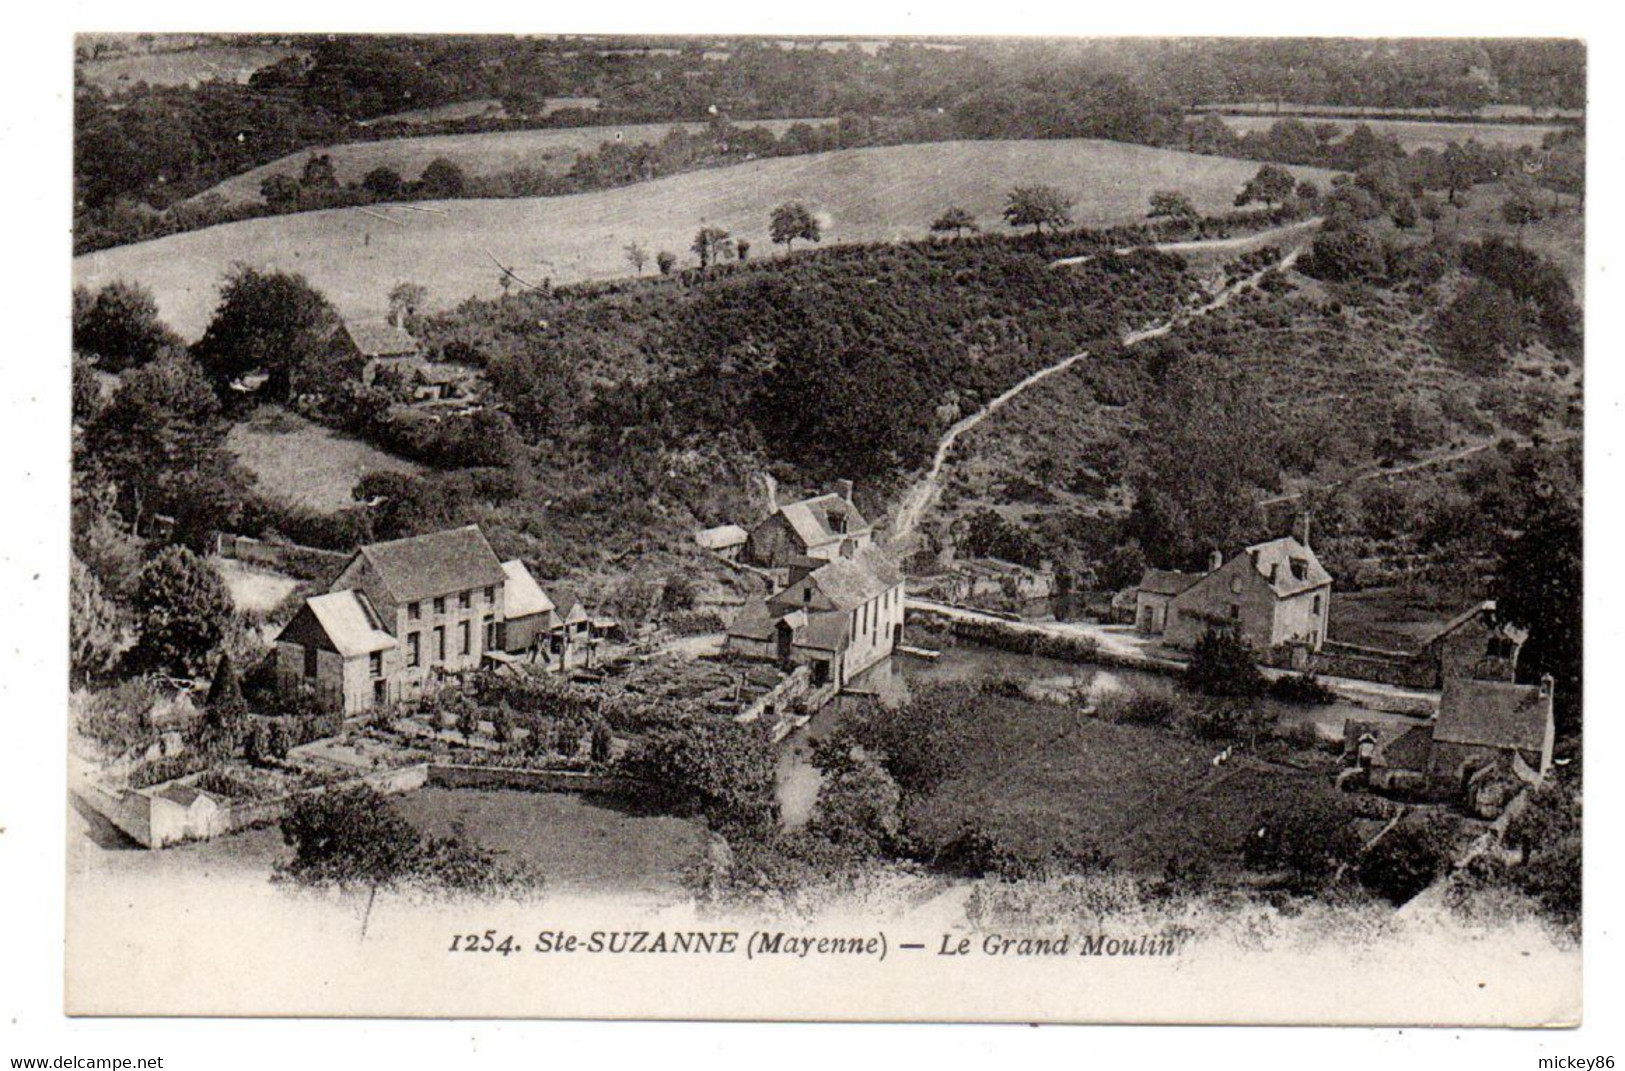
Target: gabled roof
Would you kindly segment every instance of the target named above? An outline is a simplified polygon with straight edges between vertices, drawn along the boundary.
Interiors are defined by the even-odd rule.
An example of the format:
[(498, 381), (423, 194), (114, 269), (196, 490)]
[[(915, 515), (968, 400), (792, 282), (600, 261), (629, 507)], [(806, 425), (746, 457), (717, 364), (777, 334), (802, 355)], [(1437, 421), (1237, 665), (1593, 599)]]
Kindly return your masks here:
[(188, 809), (200, 799), (204, 799), (218, 806), (225, 802), (221, 797), (188, 785), (173, 783), (154, 793), (153, 795)]
[(374, 568), (391, 597), (398, 602), (405, 602), (503, 583), (508, 577), (502, 565), (478, 526), (469, 526), (363, 546), (359, 552)]
[(758, 596), (747, 601), (735, 615), (728, 627), (728, 636), (763, 641), (773, 638), (776, 627), (775, 618), (768, 608), (764, 597)]
[(695, 542), (703, 549), (715, 551), (743, 544), (748, 540), (748, 533), (738, 525), (727, 524), (703, 530), (695, 534)]
[(1408, 770), (1422, 770), (1427, 767), (1433, 738), (1431, 725), (1425, 723), (1409, 724), (1392, 721), (1366, 721), (1350, 719), (1345, 722), (1345, 746), (1350, 752), (1356, 749), (1361, 737), (1368, 735), (1374, 738), (1376, 746), (1373, 762), (1374, 766)]
[(1543, 696), (1538, 686), (1472, 679), (1450, 679), (1445, 682), (1433, 735), (1438, 742), (1538, 751), (1542, 750), (1552, 713), (1551, 694)]
[(833, 652), (845, 649), (849, 645), (850, 629), (850, 615), (844, 612), (809, 613), (804, 628), (800, 629), (795, 638), (795, 646)]
[[(1313, 551), (1290, 535), (1248, 547), (1245, 553), (1252, 557), (1259, 573), (1268, 580), (1275, 565), (1275, 577), (1271, 585), (1277, 597), (1285, 597), (1332, 583), (1332, 577), (1321, 565)], [(1299, 572), (1293, 571), (1296, 563)]]
[(394, 647), (398, 641), (385, 630), (382, 622), (363, 593), (352, 589), (313, 596), (306, 600), (306, 605), (341, 657), (348, 659)]
[(775, 597), (780, 598), (786, 593), (808, 585), (815, 587), (839, 611), (848, 611), (871, 601), (902, 582), (902, 573), (890, 555), (880, 547), (871, 545), (856, 552), (851, 558), (837, 557), (825, 563)]
[(1173, 596), (1181, 594), (1203, 578), (1203, 574), (1169, 570), (1147, 569), (1135, 591), (1156, 595)]
[(500, 563), (506, 577), (504, 592), (504, 613), (507, 620), (547, 613), (555, 609), (554, 604), (535, 580), (521, 559)]
[(405, 329), (387, 321), (356, 321), (344, 320), (343, 329), (362, 356), (371, 357), (405, 356), (418, 353), (418, 343)]
[[(783, 505), (778, 511), (805, 545), (813, 546), (821, 545), (853, 534), (869, 530), (871, 526), (851, 501), (834, 492)], [(832, 517), (845, 517), (845, 531), (839, 531), (832, 527)]]

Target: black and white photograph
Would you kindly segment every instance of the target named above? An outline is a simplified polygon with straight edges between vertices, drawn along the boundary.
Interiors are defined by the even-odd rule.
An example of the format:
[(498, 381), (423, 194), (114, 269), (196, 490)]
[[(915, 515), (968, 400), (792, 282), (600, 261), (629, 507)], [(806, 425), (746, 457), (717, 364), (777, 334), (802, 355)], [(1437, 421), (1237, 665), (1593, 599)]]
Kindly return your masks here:
[(71, 344), (71, 412), (38, 421), (44, 444), (70, 434), (67, 621), (64, 1011), (71, 1016), (273, 1016), (1575, 1027), (1582, 1017), (1583, 572), (1588, 43), (1552, 35), (1427, 37), (1163, 36), (549, 32), (544, 9), (498, 33), (78, 32), (72, 38)]

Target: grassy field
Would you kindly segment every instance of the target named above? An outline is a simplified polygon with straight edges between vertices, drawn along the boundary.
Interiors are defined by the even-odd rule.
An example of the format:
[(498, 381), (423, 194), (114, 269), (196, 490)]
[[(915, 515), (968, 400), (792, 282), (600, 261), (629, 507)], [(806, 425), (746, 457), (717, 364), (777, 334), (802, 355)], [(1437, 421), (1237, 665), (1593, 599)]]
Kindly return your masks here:
[(302, 583), (299, 579), (268, 569), (233, 559), (210, 557), (209, 562), (219, 572), (227, 587), (235, 607), (239, 611), (265, 613), (275, 608)]
[(272, 46), (218, 46), (169, 51), (143, 52), (79, 62), (75, 68), (90, 84), (106, 91), (125, 89), (143, 82), (157, 86), (195, 85), (208, 81), (246, 83), (252, 73), (294, 54), (296, 50)]
[[(527, 281), (560, 283), (630, 274), (622, 248), (631, 241), (677, 253), (683, 265), (695, 262), (686, 250), (701, 223), (722, 226), (753, 243), (753, 257), (775, 255), (766, 228), (771, 208), (787, 200), (804, 200), (822, 220), (825, 242), (889, 241), (927, 236), (930, 222), (951, 203), (968, 209), (989, 229), (1004, 229), (999, 216), (1009, 189), (1020, 183), (1051, 183), (1075, 198), (1074, 219), (1081, 224), (1111, 224), (1143, 219), (1152, 189), (1183, 189), (1203, 213), (1229, 210), (1236, 192), (1259, 164), (1096, 140), (957, 142), (863, 149), (767, 160), (685, 174), (619, 189), (555, 198), (422, 203), (410, 209), (336, 210), (250, 220), (76, 257), (75, 282), (95, 287), (119, 278), (138, 281), (154, 290), (163, 318), (186, 338), (200, 336), (215, 304), (222, 275), (233, 262), (302, 272), (348, 316), (382, 316), (391, 286), (408, 279), (428, 285), (431, 306), (445, 307), (470, 296), (500, 293), (497, 259)], [(1326, 185), (1330, 174), (1308, 167), (1292, 170)]]
[[(359, 182), (369, 170), (381, 166), (392, 167), (408, 180), (416, 180), (430, 162), (440, 157), (452, 161), (469, 174), (484, 175), (524, 167), (558, 174), (568, 171), (580, 154), (594, 150), (609, 140), (632, 144), (659, 142), (675, 126), (692, 131), (705, 130), (705, 122), (617, 125), (439, 135), (346, 143), (303, 150), (230, 178), (205, 191), (232, 203), (261, 202), (261, 183), (272, 174), (298, 175), (311, 154), (329, 154), (340, 183)], [(742, 127), (765, 127), (777, 135), (798, 121), (816, 125), (832, 123), (831, 119), (743, 121), (735, 124)], [(452, 117), (467, 105), (452, 105)]]
[(1211, 761), (1219, 747), (1201, 744), (1160, 729), (1113, 724), (1077, 715), (1066, 707), (1020, 700), (990, 698), (981, 708), (973, 742), (959, 752), (961, 770), (917, 806), (911, 817), (932, 841), (973, 819), (1032, 849), (1084, 840), (1100, 846), (1121, 869), (1158, 872), (1171, 856), (1201, 854), (1220, 869), (1238, 862), (1241, 846), (1270, 810), (1300, 806), (1316, 796), (1336, 803), (1342, 797), (1320, 777), (1238, 758), (1216, 768)]
[(1342, 642), (1400, 650), (1415, 650), (1445, 622), (1464, 607), (1457, 605), (1441, 605), (1416, 593), (1397, 588), (1373, 588), (1354, 592), (1334, 592), (1330, 608), (1329, 638)]
[(267, 407), (231, 429), (226, 444), (258, 479), (258, 491), (276, 498), (305, 505), (316, 510), (331, 511), (354, 505), (350, 492), (362, 475), (375, 471), (419, 473), (421, 466), (315, 424), (287, 411)]
[(397, 798), (397, 807), (425, 834), (435, 836), (457, 834), (511, 862), (534, 868), (544, 876), (550, 890), (668, 892), (678, 890), (683, 870), (704, 848), (706, 835), (700, 824), (673, 817), (626, 813), (580, 795), (491, 790), (443, 789), (430, 787)]
[[(1331, 122), (1345, 134), (1361, 121), (1379, 136), (1393, 134), (1407, 153), (1423, 147), (1441, 150), (1451, 142), (1463, 143), (1471, 139), (1488, 146), (1511, 147), (1528, 144), (1538, 146), (1545, 135), (1564, 128), (1554, 125), (1470, 123), (1421, 120), (1360, 120), (1305, 117), (1304, 121), (1314, 125)], [(1271, 116), (1228, 116), (1221, 116), (1224, 123), (1239, 132), (1264, 131), (1280, 120)]]

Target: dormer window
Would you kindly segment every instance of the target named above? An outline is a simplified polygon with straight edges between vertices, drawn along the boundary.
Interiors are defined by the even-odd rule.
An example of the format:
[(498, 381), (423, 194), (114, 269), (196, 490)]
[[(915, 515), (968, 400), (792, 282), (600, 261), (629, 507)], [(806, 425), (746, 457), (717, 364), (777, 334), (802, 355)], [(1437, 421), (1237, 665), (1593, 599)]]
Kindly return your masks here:
[(803, 588), (803, 601), (804, 605), (810, 604), (812, 597), (812, 588), (809, 586)]
[(1299, 558), (1291, 558), (1290, 563), (1291, 572), (1294, 578), (1300, 581), (1307, 579), (1308, 563), (1307, 559)]
[(832, 511), (828, 515), (828, 521), (831, 531), (838, 534), (844, 534), (847, 530), (847, 517), (842, 513)]
[(415, 601), (408, 604), (407, 609), (408, 620), (418, 620), (421, 616), (421, 603)]

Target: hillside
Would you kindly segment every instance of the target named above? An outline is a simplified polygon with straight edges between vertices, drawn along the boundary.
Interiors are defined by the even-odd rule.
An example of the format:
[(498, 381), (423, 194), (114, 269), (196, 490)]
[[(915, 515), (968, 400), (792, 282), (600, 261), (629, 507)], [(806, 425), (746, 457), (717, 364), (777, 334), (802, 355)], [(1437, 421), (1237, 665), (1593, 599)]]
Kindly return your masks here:
[[(954, 142), (851, 150), (769, 160), (685, 174), (624, 188), (556, 198), (427, 202), (404, 208), (347, 209), (250, 220), (85, 255), (74, 260), (75, 283), (96, 287), (116, 279), (135, 279), (153, 290), (163, 318), (188, 339), (199, 337), (212, 310), (222, 275), (232, 262), (301, 272), (347, 316), (382, 315), (389, 289), (405, 279), (429, 285), (432, 305), (443, 308), (471, 296), (490, 297), (501, 293), (498, 260), (527, 281), (561, 283), (629, 274), (622, 247), (633, 241), (679, 254), (681, 265), (694, 263), (686, 250), (701, 223), (724, 227), (751, 241), (757, 258), (771, 254), (767, 217), (775, 204), (804, 200), (822, 220), (825, 244), (925, 237), (932, 219), (951, 203), (974, 213), (985, 229), (1004, 229), (999, 216), (1007, 190), (1018, 184), (1047, 183), (1075, 198), (1074, 219), (1089, 226), (1143, 219), (1152, 189), (1180, 188), (1204, 214), (1230, 209), (1235, 193), (1259, 165), (1248, 162), (1090, 139)], [(1295, 174), (1326, 184), (1328, 172), (1296, 167)]]
[[(569, 170), (581, 153), (595, 150), (606, 141), (627, 144), (657, 143), (674, 127), (697, 133), (707, 128), (704, 122), (675, 122), (435, 135), (344, 143), (301, 150), (228, 179), (204, 191), (199, 197), (214, 195), (232, 203), (261, 202), (261, 183), (273, 173), (297, 177), (310, 154), (330, 155), (337, 178), (342, 184), (358, 183), (371, 169), (385, 165), (396, 170), (408, 181), (415, 181), (430, 162), (443, 157), (473, 175), (489, 174), (521, 167), (561, 174)], [(742, 120), (732, 124), (742, 128), (763, 127), (778, 136), (797, 122), (818, 126), (834, 121), (827, 119)], [(454, 120), (467, 105), (449, 105), (432, 111), (445, 114), (423, 122)], [(410, 121), (396, 115), (378, 121)]]
[[(1363, 120), (1310, 117), (1304, 120), (1314, 126), (1329, 124), (1337, 128), (1340, 135), (1345, 135), (1361, 122), (1381, 138), (1392, 134), (1407, 154), (1421, 147), (1441, 151), (1451, 142), (1464, 143), (1472, 139), (1486, 145), (1513, 147), (1521, 145), (1539, 146), (1543, 138), (1566, 128), (1556, 125), (1475, 123), (1443, 121), (1375, 119)], [(1281, 120), (1274, 116), (1224, 115), (1221, 121), (1239, 132), (1265, 131)]]

